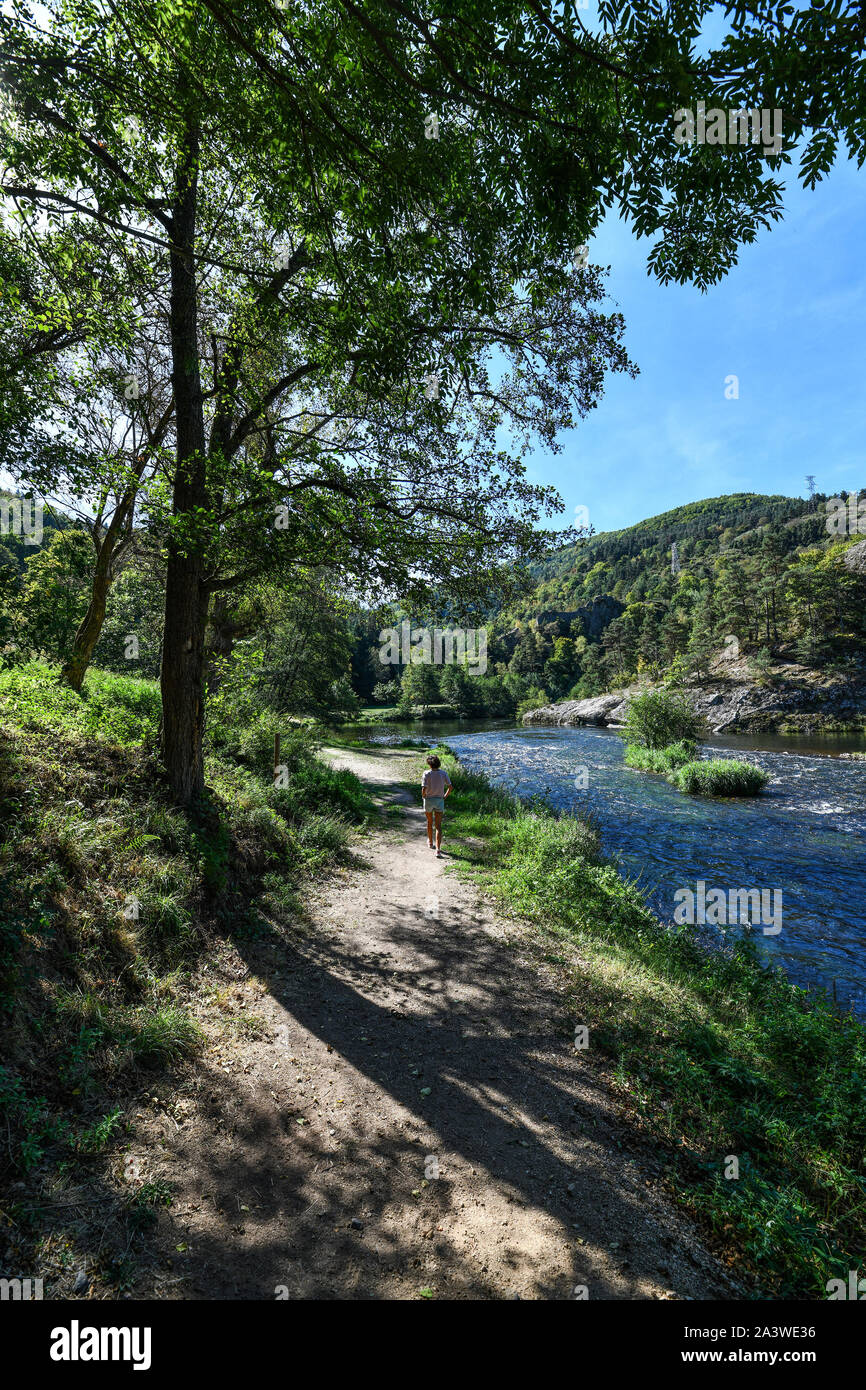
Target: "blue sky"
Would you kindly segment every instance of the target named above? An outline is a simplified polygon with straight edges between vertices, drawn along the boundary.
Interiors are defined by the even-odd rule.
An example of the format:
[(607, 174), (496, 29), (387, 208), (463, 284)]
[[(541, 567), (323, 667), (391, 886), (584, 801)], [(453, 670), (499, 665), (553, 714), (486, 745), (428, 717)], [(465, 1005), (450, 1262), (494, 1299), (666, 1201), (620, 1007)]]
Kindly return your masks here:
[[(562, 437), (559, 455), (539, 450), (534, 455), (529, 478), (554, 484), (563, 496), (569, 523), (577, 505), (585, 505), (595, 531), (619, 528), (693, 500), (740, 491), (806, 495), (805, 474), (814, 474), (819, 492), (866, 486), (866, 264), (866, 170), (841, 160), (831, 175), (813, 191), (801, 189), (794, 164), (786, 172), (785, 219), (741, 251), (740, 262), (722, 283), (703, 294), (690, 287), (660, 285), (645, 272), (650, 240), (639, 241), (620, 219), (610, 215), (589, 246), (591, 262), (610, 267), (607, 289), (626, 319), (626, 346), (642, 373), (637, 379), (611, 378), (600, 406), (575, 430)], [(739, 376), (739, 400), (725, 399), (725, 377)]]

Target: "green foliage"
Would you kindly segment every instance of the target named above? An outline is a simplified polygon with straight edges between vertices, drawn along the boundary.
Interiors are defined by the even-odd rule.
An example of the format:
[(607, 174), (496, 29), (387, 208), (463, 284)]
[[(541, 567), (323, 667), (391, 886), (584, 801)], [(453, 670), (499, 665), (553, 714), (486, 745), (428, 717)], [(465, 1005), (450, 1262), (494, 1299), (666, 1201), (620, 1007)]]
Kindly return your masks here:
[(753, 674), (758, 683), (762, 685), (767, 685), (771, 683), (772, 675), (772, 665), (771, 654), (768, 647), (763, 647), (750, 657), (750, 666)]
[(22, 650), (59, 661), (68, 656), (74, 635), (87, 607), (93, 563), (93, 546), (87, 535), (78, 528), (51, 532), (49, 544), (27, 559), (22, 591), (19, 645)]
[(285, 789), (273, 788), (268, 791), (268, 803), (291, 823), (295, 823), (316, 812), (329, 811), (344, 818), (347, 823), (363, 823), (369, 818), (371, 804), (357, 777), (347, 770), (334, 768), (311, 757), (297, 764), (289, 775), (289, 786)]
[(516, 716), (520, 718), (522, 714), (530, 710), (538, 708), (547, 703), (547, 697), (545, 691), (540, 687), (530, 687), (517, 705)]
[[(94, 660), (98, 666), (124, 675), (157, 680), (159, 676), (159, 663), (164, 605), (164, 587), (161, 575), (143, 564), (136, 557), (120, 574), (111, 587), (104, 623), (94, 654)], [(130, 636), (135, 636), (138, 644), (138, 656), (128, 656)]]
[(712, 796), (742, 796), (755, 795), (763, 789), (769, 779), (769, 774), (755, 765), (738, 760), (713, 758), (704, 760), (688, 762), (673, 771), (670, 780), (681, 790), (688, 793)]
[[(448, 703), (463, 713), (514, 716), (532, 692), (536, 704), (587, 698), (642, 678), (680, 690), (696, 680), (737, 678), (750, 673), (762, 683), (774, 678), (776, 658), (793, 656), (811, 666), (853, 658), (866, 651), (866, 579), (843, 565), (850, 540), (827, 535), (824, 510), (795, 498), (736, 494), (687, 505), (623, 530), (595, 535), (532, 566), (536, 587), (488, 622), (489, 669), (485, 676), (468, 676), (465, 689), (443, 670), (438, 682), (448, 681)], [(676, 541), (682, 568), (677, 576), (671, 574), (671, 546)]]
[(684, 764), (694, 760), (696, 752), (696, 743), (692, 740), (682, 740), (662, 748), (651, 748), (636, 744), (627, 744), (625, 751), (624, 760), (627, 766), (637, 769), (666, 775)]
[(82, 695), (77, 695), (59, 681), (56, 671), (36, 661), (0, 671), (0, 719), (33, 730), (83, 736), (126, 746), (156, 742), (161, 709), (158, 684), (95, 670), (90, 670)]
[[(752, 763), (745, 763), (733, 758), (696, 759), (696, 744), (693, 738), (683, 738), (661, 747), (653, 742), (626, 742), (626, 766), (650, 773), (659, 773), (682, 791), (704, 796), (754, 796), (765, 788), (770, 775)], [(654, 709), (649, 709), (648, 720), (639, 714), (645, 738), (651, 738), (658, 725)], [(675, 697), (666, 695), (667, 702)], [(627, 726), (626, 737), (631, 737)]]
[(473, 678), (463, 666), (454, 664), (443, 666), (439, 676), (439, 689), (442, 700), (447, 704), (461, 717), (466, 717), (480, 712), (483, 707), (483, 698), (478, 680)]
[(433, 664), (422, 662), (411, 662), (404, 667), (401, 679), (401, 690), (398, 707), (401, 712), (410, 716), (416, 709), (423, 714), (433, 705), (438, 703), (440, 698), (439, 680), (437, 669)]
[(373, 686), (372, 695), (373, 699), (379, 704), (388, 705), (396, 704), (400, 694), (400, 683), (397, 681), (387, 681), (385, 682), (378, 682)]
[(627, 742), (651, 749), (662, 749), (681, 740), (695, 740), (701, 731), (702, 722), (686, 696), (665, 690), (648, 690), (631, 697), (626, 718), (624, 734)]
[(116, 1109), (100, 1118), (78, 1134), (76, 1143), (78, 1151), (83, 1154), (94, 1155), (103, 1152), (108, 1146), (120, 1127), (123, 1119), (123, 1110)]
[(46, 1098), (29, 1096), (21, 1077), (14, 1075), (5, 1065), (0, 1065), (0, 1114), (5, 1122), (10, 1143), (13, 1168), (27, 1173), (41, 1162), (47, 1145), (64, 1141), (69, 1136), (69, 1126), (51, 1114)]

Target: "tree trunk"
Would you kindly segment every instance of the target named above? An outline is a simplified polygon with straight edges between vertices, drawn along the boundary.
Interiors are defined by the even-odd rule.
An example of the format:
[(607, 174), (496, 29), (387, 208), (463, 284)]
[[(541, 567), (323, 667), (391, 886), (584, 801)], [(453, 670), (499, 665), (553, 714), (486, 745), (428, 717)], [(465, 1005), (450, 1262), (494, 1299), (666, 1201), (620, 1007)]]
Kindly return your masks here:
[(131, 525), (132, 510), (134, 506), (135, 492), (134, 486), (118, 502), (111, 522), (99, 541), (99, 525), (94, 526), (93, 537), (97, 552), (90, 599), (87, 611), (76, 632), (71, 653), (62, 669), (61, 676), (76, 692), (80, 692), (104, 623), (108, 597), (115, 577), (114, 570), (116, 558), (120, 551), (127, 525)]
[(91, 663), (93, 652), (100, 635), (105, 615), (109, 584), (107, 577), (100, 576), (94, 580), (93, 590), (87, 612), (75, 635), (72, 650), (61, 672), (61, 678), (77, 693), (81, 692), (85, 675)]
[(171, 785), (180, 803), (187, 804), (203, 791), (204, 651), (208, 598), (204, 582), (206, 537), (202, 532), (200, 518), (209, 507), (204, 422), (197, 331), (197, 288), (195, 258), (198, 139), (195, 125), (190, 122), (178, 169), (174, 202), (170, 308), (173, 370), (172, 376), (177, 436), (177, 463), (173, 491), (172, 533), (168, 546), (164, 638), (161, 671), (162, 711), (161, 748)]
[(76, 632), (71, 653), (62, 669), (61, 676), (75, 692), (80, 693), (85, 675), (89, 665), (104, 622), (107, 600), (111, 584), (111, 570), (112, 546), (106, 537), (102, 543), (98, 554), (88, 609)]
[(161, 677), (162, 709), (162, 753), (173, 790), (181, 803), (187, 804), (203, 791), (204, 784), (203, 753), (204, 709), (204, 642), (207, 614), (207, 597), (202, 585), (202, 563), (200, 557), (170, 554), (166, 582), (166, 608)]

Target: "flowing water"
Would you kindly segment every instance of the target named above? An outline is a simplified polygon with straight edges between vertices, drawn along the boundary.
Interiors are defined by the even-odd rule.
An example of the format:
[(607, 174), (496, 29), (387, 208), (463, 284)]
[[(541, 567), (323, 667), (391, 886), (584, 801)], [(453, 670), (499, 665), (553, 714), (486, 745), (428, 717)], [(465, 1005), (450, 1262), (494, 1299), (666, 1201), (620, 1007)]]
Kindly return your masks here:
[(843, 760), (832, 754), (865, 747), (862, 737), (716, 736), (700, 750), (703, 756), (737, 756), (765, 768), (771, 779), (762, 795), (752, 798), (710, 799), (683, 794), (660, 777), (626, 768), (620, 735), (602, 728), (496, 727), (451, 724), (413, 727), (432, 743), (445, 738), (465, 767), (483, 772), (521, 797), (540, 795), (555, 808), (591, 813), (600, 827), (603, 850), (614, 859), (623, 874), (638, 883), (651, 907), (665, 920), (673, 919), (679, 889), (695, 890), (699, 879), (710, 888), (782, 890), (782, 930), (766, 936), (759, 925), (753, 930), (761, 950), (801, 985), (835, 990), (840, 1005), (866, 1017), (866, 764)]

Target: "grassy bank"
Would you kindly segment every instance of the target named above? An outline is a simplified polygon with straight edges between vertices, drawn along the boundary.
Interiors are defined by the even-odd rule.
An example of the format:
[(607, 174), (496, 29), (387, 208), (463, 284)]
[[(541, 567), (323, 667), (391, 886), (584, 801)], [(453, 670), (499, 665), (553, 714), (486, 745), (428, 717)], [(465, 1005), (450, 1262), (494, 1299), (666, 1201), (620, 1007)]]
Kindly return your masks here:
[[(550, 938), (566, 937), (578, 946), (586, 967), (574, 978), (576, 1021), (589, 1025), (591, 1044), (613, 1059), (615, 1083), (625, 1107), (664, 1159), (666, 1181), (680, 1200), (708, 1224), (730, 1257), (750, 1271), (760, 1289), (773, 1296), (825, 1298), (827, 1280), (860, 1267), (866, 1257), (866, 1029), (762, 966), (750, 943), (711, 953), (700, 947), (692, 927), (665, 928), (647, 908), (639, 892), (600, 857), (596, 833), (585, 821), (521, 805), (439, 749), (456, 785), (448, 814), (449, 849), (507, 911), (533, 922)], [(731, 1155), (739, 1161), (739, 1177), (725, 1177)]]
[[(172, 1074), (204, 1044), (196, 1006), (200, 965), (215, 958), (223, 943), (265, 938), (291, 917), (299, 885), (344, 854), (351, 828), (374, 814), (357, 778), (319, 762), (308, 730), (283, 731), (281, 760), (289, 770), (285, 789), (273, 787), (273, 725), (264, 718), (243, 729), (220, 728), (207, 758), (208, 793), (189, 814), (174, 806), (155, 755), (160, 703), (156, 683), (91, 671), (82, 699), (58, 685), (53, 671), (36, 663), (0, 674), (0, 1014), (4, 1049), (0, 1069), (0, 1179), (9, 1195), (0, 1204), (0, 1263), (5, 1272), (39, 1272), (48, 1240), (57, 1248), (55, 1211), (69, 1207), (69, 1194), (88, 1189), (100, 1211), (102, 1264), (94, 1273), (107, 1291), (125, 1288), (137, 1234), (171, 1192), (124, 1188), (109, 1173), (132, 1141), (141, 1092), (170, 1084)], [(77, 1237), (70, 1224), (65, 1243), (73, 1260)]]

